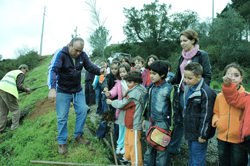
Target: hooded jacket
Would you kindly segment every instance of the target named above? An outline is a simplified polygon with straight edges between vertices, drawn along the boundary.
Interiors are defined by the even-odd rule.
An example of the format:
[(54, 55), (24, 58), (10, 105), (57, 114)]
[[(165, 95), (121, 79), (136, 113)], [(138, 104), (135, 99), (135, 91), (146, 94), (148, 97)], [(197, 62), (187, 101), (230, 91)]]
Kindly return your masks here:
[[(187, 100), (186, 107), (184, 115), (184, 119), (185, 139), (194, 141), (198, 141), (199, 136), (203, 139), (208, 139), (214, 136), (215, 132), (215, 128), (212, 127), (212, 120), (214, 104), (216, 98), (216, 94), (204, 81), (204, 79), (201, 79), (195, 91), (191, 94)], [(185, 97), (187, 93), (188, 89), (186, 85), (185, 87), (184, 97), (184, 101), (186, 101)]]
[[(238, 92), (234, 83), (232, 83), (228, 86), (225, 85), (225, 84), (222, 86), (223, 94), (225, 98), (227, 103), (233, 107), (235, 107), (242, 110), (238, 110), (238, 113), (241, 115), (237, 120), (234, 124), (235, 125), (237, 124), (239, 127), (235, 129), (238, 129), (235, 134), (237, 134), (237, 139), (238, 137), (237, 143), (241, 143), (245, 141), (250, 139), (250, 95), (246, 91), (240, 92), (239, 90)], [(219, 123), (218, 121), (217, 125)]]
[(84, 51), (76, 58), (75, 59), (75, 66), (72, 59), (69, 53), (68, 46), (66, 46), (61, 49), (58, 49), (55, 53), (53, 57), (49, 66), (47, 84), (49, 89), (56, 88), (57, 92), (70, 93), (70, 94), (79, 92), (82, 90), (81, 81), (81, 72), (83, 67), (89, 72), (95, 75), (100, 75), (100, 68), (99, 68), (92, 63), (89, 59), (87, 55)]
[(146, 89), (145, 88), (142, 84), (139, 84), (128, 90), (122, 100), (115, 100), (111, 102), (111, 105), (115, 108), (120, 108), (123, 113), (125, 110), (125, 116), (121, 113), (119, 116), (119, 119), (122, 119), (124, 124), (121, 124), (129, 129), (142, 130), (142, 114), (144, 102), (144, 98), (146, 93)]

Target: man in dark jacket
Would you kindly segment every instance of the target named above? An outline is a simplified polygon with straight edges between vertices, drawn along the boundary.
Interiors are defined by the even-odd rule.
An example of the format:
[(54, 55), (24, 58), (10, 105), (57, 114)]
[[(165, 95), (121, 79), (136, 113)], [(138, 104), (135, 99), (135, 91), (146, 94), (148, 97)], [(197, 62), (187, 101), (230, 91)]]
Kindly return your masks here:
[(83, 67), (89, 72), (95, 75), (106, 74), (106, 69), (101, 69), (91, 63), (87, 55), (83, 50), (84, 46), (84, 40), (81, 38), (73, 38), (68, 45), (56, 51), (52, 59), (49, 67), (48, 76), (48, 86), (49, 90), (48, 98), (53, 101), (56, 101), (56, 107), (58, 127), (58, 131), (59, 135), (57, 138), (59, 146), (58, 154), (63, 154), (67, 152), (66, 147), (66, 143), (68, 134), (67, 129), (67, 123), (70, 105), (70, 102), (73, 102), (74, 107), (76, 114), (76, 123), (74, 135), (76, 142), (83, 144), (88, 144), (89, 140), (83, 138), (82, 135), (84, 134), (83, 130), (87, 114), (87, 106), (85, 100), (85, 95), (83, 92), (81, 84), (81, 72)]

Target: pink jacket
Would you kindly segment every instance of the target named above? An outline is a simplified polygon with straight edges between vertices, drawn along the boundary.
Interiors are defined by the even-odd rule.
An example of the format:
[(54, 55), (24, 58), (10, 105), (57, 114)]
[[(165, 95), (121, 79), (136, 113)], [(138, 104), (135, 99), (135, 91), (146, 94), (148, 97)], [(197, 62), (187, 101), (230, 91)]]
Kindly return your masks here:
[[(118, 100), (122, 100), (122, 96), (123, 98), (122, 93), (122, 89), (121, 80), (115, 80), (115, 82), (116, 82), (114, 86), (109, 92), (111, 96), (109, 96), (109, 98), (113, 98), (117, 96), (118, 96)], [(120, 113), (120, 109), (117, 109), (116, 112), (116, 119), (118, 119)]]
[[(145, 87), (146, 87), (146, 83), (149, 70), (150, 69), (146, 69), (145, 70), (144, 69), (142, 73), (142, 77), (143, 83), (141, 84)], [(150, 85), (152, 82), (150, 78), (150, 80)]]

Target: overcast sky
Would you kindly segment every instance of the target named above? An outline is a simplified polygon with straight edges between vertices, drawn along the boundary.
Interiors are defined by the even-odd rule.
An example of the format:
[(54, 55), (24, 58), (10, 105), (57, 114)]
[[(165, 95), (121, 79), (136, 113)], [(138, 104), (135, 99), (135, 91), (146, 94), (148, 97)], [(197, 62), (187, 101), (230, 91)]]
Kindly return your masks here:
[[(58, 49), (68, 44), (71, 39), (71, 34), (74, 34), (74, 30), (77, 25), (77, 32), (85, 41), (85, 46), (84, 50), (88, 53), (92, 50), (89, 45), (87, 40), (90, 34), (88, 32), (88, 28), (91, 24), (91, 20), (90, 13), (84, 0), (4, 0), (0, 0), (0, 53), (3, 57), (3, 59), (16, 58), (15, 50), (22, 49), (25, 45), (29, 48), (35, 48), (39, 53), (40, 46), (44, 7), (46, 5), (46, 13), (44, 27), (44, 31), (42, 51), (42, 55), (53, 54)], [(125, 24), (126, 19), (123, 13), (123, 7), (128, 8), (134, 7), (137, 9), (143, 8), (143, 4), (149, 4), (155, 0), (97, 0), (97, 7), (101, 9), (101, 19), (108, 18), (105, 25), (110, 31), (110, 36), (112, 36), (111, 44), (121, 42), (125, 39), (122, 28)], [(170, 12), (172, 14), (176, 12), (182, 12), (187, 9), (197, 12), (199, 16), (203, 19), (208, 17), (212, 18), (212, 0), (159, 0), (159, 3), (166, 3), (167, 5), (171, 4), (172, 8)], [(231, 0), (215, 0), (215, 13), (220, 13)]]

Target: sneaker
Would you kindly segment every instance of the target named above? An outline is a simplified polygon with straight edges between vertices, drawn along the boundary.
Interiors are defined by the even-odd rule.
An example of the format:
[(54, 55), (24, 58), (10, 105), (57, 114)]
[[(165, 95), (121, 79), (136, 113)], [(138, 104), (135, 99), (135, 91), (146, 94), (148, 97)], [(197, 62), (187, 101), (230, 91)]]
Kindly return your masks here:
[(117, 155), (120, 154), (121, 148), (117, 147), (116, 149), (116, 153)]
[(121, 155), (125, 154), (125, 147), (124, 147), (120, 150), (120, 154), (123, 154)]
[(118, 159), (119, 161), (125, 164), (126, 163), (130, 163), (131, 161), (126, 159), (122, 156), (119, 156)]

